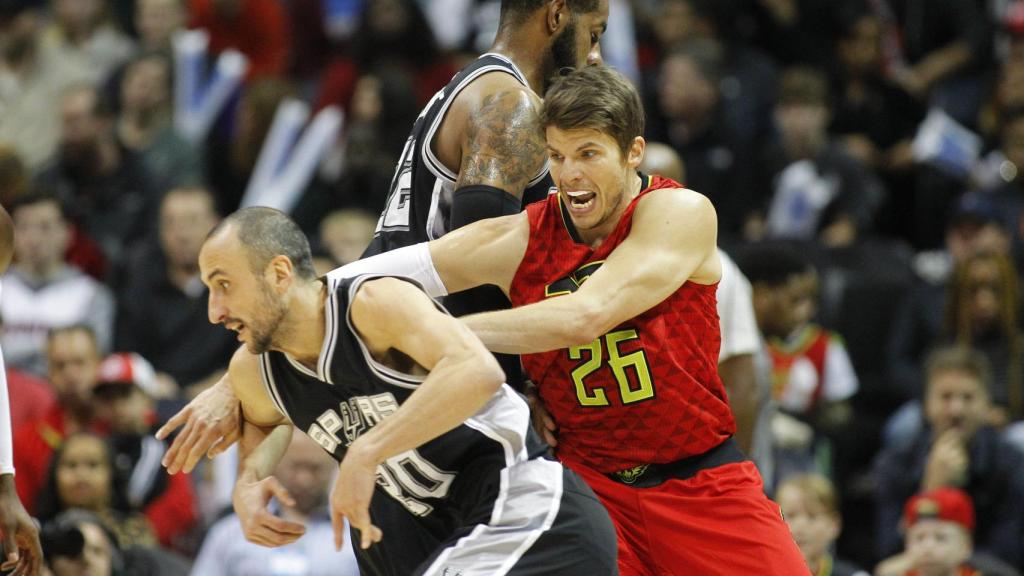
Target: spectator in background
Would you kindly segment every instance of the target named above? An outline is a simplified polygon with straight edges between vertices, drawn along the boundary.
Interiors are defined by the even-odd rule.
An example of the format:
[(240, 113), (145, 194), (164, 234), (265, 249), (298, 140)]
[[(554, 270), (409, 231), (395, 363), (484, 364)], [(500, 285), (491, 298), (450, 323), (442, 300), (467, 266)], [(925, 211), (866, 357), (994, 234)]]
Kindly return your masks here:
[(0, 298), (0, 313), (4, 318), (2, 344), (9, 364), (41, 376), (46, 373), (45, 353), (47, 332), (52, 329), (81, 323), (88, 325), (96, 336), (101, 349), (108, 349), (111, 342), (114, 317), (114, 300), (108, 289), (97, 281), (65, 263), (64, 258), (70, 239), (70, 229), (61, 204), (56, 197), (44, 194), (30, 194), (20, 198), (11, 206), (11, 215), (14, 222), (16, 263), (4, 277), (5, 290)]
[(173, 34), (184, 29), (187, 19), (187, 15), (184, 0), (136, 0), (135, 4), (134, 23), (139, 36), (140, 48), (145, 51), (161, 51), (167, 53), (171, 51)]
[(0, 84), (4, 87), (0, 92), (0, 143), (14, 148), (30, 170), (36, 170), (48, 160), (55, 150), (60, 132), (60, 117), (55, 112), (65, 89), (89, 78), (89, 71), (64, 58), (40, 41), (45, 3), (39, 0), (4, 0), (0, 5)]
[(45, 46), (53, 49), (59, 58), (83, 68), (88, 73), (91, 83), (96, 84), (103, 82), (119, 66), (128, 60), (135, 50), (134, 44), (116, 25), (109, 17), (109, 9), (106, 0), (54, 0), (52, 5), (54, 20), (46, 30), (42, 39)]
[[(10, 407), (11, 427), (12, 431), (19, 429), (25, 422), (35, 421), (45, 416), (57, 402), (57, 397), (49, 383), (44, 379), (14, 367), (6, 366), (5, 371)], [(3, 319), (0, 313), (0, 331), (2, 331)]]
[(333, 260), (336, 267), (344, 265), (359, 259), (369, 243), (373, 236), (378, 218), (371, 213), (357, 209), (345, 209), (330, 213), (322, 220), (319, 230), (319, 237), (320, 243)]
[(998, 179), (986, 189), (981, 192), (990, 196), (995, 209), (1009, 224), (1013, 234), (1017, 262), (1024, 262), (1024, 106), (1018, 112), (1004, 116), (1001, 123), (998, 153), (1003, 157), (998, 168)]
[[(396, 161), (401, 154), (409, 135), (408, 131), (419, 113), (413, 82), (407, 73), (395, 66), (379, 66), (365, 73), (357, 80), (348, 108), (343, 143), (339, 143), (335, 157), (339, 159), (335, 184), (330, 192), (335, 206), (340, 200), (348, 207), (359, 207), (378, 214), (383, 210)], [(331, 102), (320, 102), (325, 106)]]
[[(829, 131), (841, 145), (844, 151), (866, 167), (876, 172), (891, 193), (887, 198), (887, 205), (896, 210), (911, 209), (910, 195), (898, 193), (914, 186), (914, 162), (911, 143), (918, 126), (924, 117), (924, 106), (887, 77), (884, 70), (883, 49), (883, 27), (881, 21), (865, 6), (841, 20), (832, 85), (832, 112)], [(881, 224), (886, 232), (903, 233), (901, 224), (893, 215)], [(884, 210), (878, 214), (882, 219), (892, 211)]]
[(780, 481), (795, 472), (831, 472), (828, 437), (838, 434), (849, 423), (851, 416), (849, 401), (859, 388), (858, 380), (841, 337), (812, 321), (817, 311), (818, 275), (814, 267), (794, 250), (783, 246), (768, 245), (748, 249), (740, 259), (740, 265), (753, 287), (753, 305), (771, 366), (772, 398), (778, 409), (771, 419), (771, 434), (774, 444), (775, 478)]
[(27, 168), (15, 149), (10, 145), (0, 143), (0, 204), (5, 208), (9, 208), (14, 200), (28, 192), (31, 179)]
[(876, 510), (876, 541), (878, 557), (885, 558), (899, 551), (899, 525), (902, 505), (917, 492), (943, 488), (961, 488), (970, 496), (978, 512), (975, 540), (977, 550), (991, 555), (1013, 565), (1020, 565), (1022, 558), (1022, 535), (1024, 531), (1024, 457), (1001, 437), (999, 431), (987, 423), (990, 409), (990, 368), (984, 356), (978, 352), (963, 348), (943, 348), (932, 353), (926, 365), (926, 386), (924, 392), (925, 427), (905, 443), (887, 446), (879, 454), (875, 462)]
[(191, 397), (221, 375), (237, 345), (232, 337), (208, 322), (206, 310), (207, 290), (199, 278), (198, 253), (204, 238), (219, 220), (211, 193), (201, 188), (178, 188), (167, 193), (161, 203), (159, 221), (159, 242), (148, 241), (130, 255), (121, 283), (116, 340), (118, 349), (135, 351), (152, 361), (164, 382), (160, 396)]
[(230, 48), (237, 50), (246, 56), (249, 62), (247, 80), (283, 76), (288, 66), (288, 25), (286, 12), (281, 4), (275, 0), (189, 0), (190, 28), (206, 30), (209, 34), (209, 50), (213, 56)]
[(274, 576), (283, 572), (308, 576), (357, 576), (359, 572), (352, 549), (353, 538), (346, 537), (342, 551), (335, 551), (332, 528), (327, 506), (329, 488), (337, 466), (316, 443), (300, 432), (294, 430), (291, 443), (274, 474), (295, 503), (289, 506), (277, 500), (271, 503), (270, 510), (285, 520), (306, 526), (306, 531), (301, 540), (282, 546), (271, 548), (246, 541), (239, 518), (233, 513), (216, 522), (208, 531), (192, 571), (193, 576)]
[[(737, 2), (730, 0), (668, 0), (660, 3), (649, 16), (652, 33), (648, 41), (654, 40), (657, 44), (648, 48), (657, 52), (648, 59), (659, 61), (676, 47), (690, 40), (699, 39), (719, 43), (722, 48), (722, 75), (719, 83), (723, 112), (723, 121), (727, 123), (746, 148), (754, 148), (769, 135), (771, 127), (771, 111), (774, 101), (777, 73), (776, 66), (769, 56), (756, 48), (738, 41), (735, 25)], [(656, 94), (657, 78), (652, 77), (653, 70), (648, 70), (644, 83), (645, 93)], [(648, 109), (654, 109), (653, 102), (648, 102)]]
[(889, 68), (894, 80), (907, 92), (922, 101), (942, 109), (963, 125), (972, 126), (977, 117), (985, 87), (979, 73), (982, 66), (990, 63), (992, 54), (991, 33), (979, 3), (972, 0), (946, 0), (927, 2), (912, 0), (886, 2), (889, 8), (885, 25), (899, 27), (889, 33), (893, 43)]
[(136, 157), (118, 145), (112, 112), (93, 86), (79, 85), (66, 92), (60, 107), (62, 126), (60, 153), (52, 164), (37, 178), (37, 184), (48, 190), (53, 190), (66, 203), (71, 218), (82, 228), (83, 232), (98, 243), (107, 262), (115, 266), (122, 262), (124, 247), (144, 236), (154, 223), (157, 194), (144, 167)]
[(969, 496), (959, 489), (940, 488), (919, 493), (910, 498), (904, 507), (902, 524), (904, 532), (904, 552), (886, 560), (876, 567), (875, 576), (1016, 576), (1016, 571), (1000, 562), (982, 557), (971, 558), (974, 547), (972, 535), (975, 525), (974, 507)]
[(121, 548), (115, 535), (105, 523), (93, 513), (80, 509), (73, 509), (62, 513), (43, 527), (42, 540), (47, 565), (54, 576), (186, 576), (189, 567), (185, 560), (175, 555), (153, 548), (134, 547)]
[(1012, 234), (1005, 223), (1004, 215), (998, 211), (990, 198), (977, 194), (965, 194), (957, 201), (946, 229), (944, 249), (920, 252), (915, 258), (913, 265), (917, 280), (899, 308), (887, 341), (887, 379), (905, 400), (920, 398), (923, 379), (921, 368), (928, 352), (942, 338), (945, 317), (941, 312), (946, 309), (950, 282), (956, 269), (972, 255), (983, 252), (1006, 254), (1010, 252)]
[[(361, 76), (381, 67), (398, 69), (409, 78), (416, 100), (412, 106), (415, 110), (425, 105), (433, 95), (447, 84), (458, 69), (442, 53), (422, 10), (415, 0), (375, 0), (366, 4), (351, 42), (351, 52), (338, 57), (325, 68), (318, 100), (320, 107), (333, 103), (348, 108), (355, 93), (356, 85)], [(410, 122), (404, 124), (403, 134), (407, 135)]]
[(759, 160), (759, 183), (754, 187), (764, 195), (756, 200), (745, 224), (748, 238), (759, 239), (763, 237), (799, 240), (817, 240), (828, 246), (848, 246), (874, 231), (876, 214), (884, 194), (881, 184), (869, 170), (845, 153), (839, 145), (828, 136), (827, 130), (830, 114), (827, 82), (823, 74), (811, 68), (790, 68), (782, 74), (775, 114), (779, 139), (764, 149)]
[(996, 140), (1007, 115), (1015, 115), (1024, 109), (1024, 29), (1013, 37), (1010, 43), (1008, 52), (1000, 64), (995, 76), (994, 83), (988, 100), (983, 107), (979, 116), (978, 127), (982, 135), (986, 137), (991, 141)]
[(93, 390), (101, 357), (94, 334), (86, 325), (53, 329), (48, 337), (47, 346), (48, 376), (59, 401), (39, 420), (28, 422), (14, 431), (16, 482), (19, 495), (31, 513), (45, 480), (52, 454), (68, 435), (85, 430), (99, 431), (101, 427), (94, 418)]
[(289, 83), (278, 79), (266, 78), (250, 82), (243, 89), (234, 118), (235, 126), (232, 134), (212, 133), (206, 148), (206, 167), (207, 181), (216, 192), (218, 213), (225, 214), (232, 212), (238, 208), (250, 177), (254, 169), (266, 137), (269, 132), (278, 107), (286, 98), (294, 97), (295, 91)]
[(866, 572), (844, 561), (835, 558), (833, 554), (835, 543), (842, 529), (839, 505), (835, 488), (826, 477), (819, 475), (795, 475), (788, 478), (778, 487), (775, 498), (811, 573), (817, 576), (869, 576)]
[(174, 187), (199, 185), (202, 180), (201, 155), (193, 145), (185, 142), (174, 129), (171, 87), (173, 76), (173, 66), (171, 60), (161, 53), (149, 52), (131, 61), (126, 68), (120, 86), (121, 111), (117, 121), (116, 130), (119, 142), (138, 157), (148, 174), (156, 192), (161, 194)]
[(35, 515), (44, 523), (54, 518), (63, 511), (78, 508), (86, 510), (96, 515), (116, 536), (118, 544), (122, 546), (134, 546), (155, 547), (157, 543), (152, 527), (146, 518), (128, 504), (126, 481), (115, 472), (112, 449), (102, 437), (86, 432), (79, 432), (69, 436), (55, 453), (45, 487), (38, 495), (35, 507)]
[(185, 545), (184, 539), (193, 527), (197, 519), (196, 497), (189, 477), (184, 475), (167, 475), (159, 465), (166, 448), (164, 442), (153, 437), (155, 421), (155, 401), (159, 391), (154, 368), (143, 357), (133, 353), (119, 353), (108, 356), (100, 365), (98, 380), (94, 390), (98, 417), (110, 426), (110, 435), (107, 441), (114, 454), (114, 473), (125, 480), (125, 494), (128, 506), (132, 509), (143, 511), (160, 543), (164, 547), (182, 549)]
[(657, 93), (657, 108), (652, 112), (645, 137), (668, 144), (681, 156), (687, 172), (687, 185), (709, 197), (715, 206), (719, 219), (719, 237), (737, 236), (741, 226), (740, 216), (749, 204), (744, 178), (750, 171), (738, 169), (749, 157), (749, 151), (743, 148), (741, 139), (725, 121), (720, 86), (723, 70), (723, 47), (715, 41), (705, 39), (689, 41), (673, 49), (662, 62)]

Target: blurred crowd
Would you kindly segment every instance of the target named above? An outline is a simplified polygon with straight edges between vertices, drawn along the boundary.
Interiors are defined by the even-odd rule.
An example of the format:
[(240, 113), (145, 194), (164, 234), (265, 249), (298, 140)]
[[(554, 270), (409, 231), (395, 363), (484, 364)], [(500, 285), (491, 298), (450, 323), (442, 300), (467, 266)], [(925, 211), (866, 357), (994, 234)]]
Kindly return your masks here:
[[(1013, 574), (1024, 567), (1024, 344), (1020, 281), (1024, 257), (1024, 0), (610, 0), (609, 29), (602, 41), (603, 57), (641, 88), (647, 114), (648, 165), (710, 197), (719, 213), (719, 243), (745, 274), (760, 336), (757, 458), (771, 495), (777, 497), (814, 574), (856, 574), (855, 564), (883, 574), (904, 574), (924, 558), (990, 574)], [(373, 233), (396, 163), (417, 113), (459, 68), (491, 45), (501, 2), (484, 0), (0, 0), (0, 201), (15, 221), (15, 262), (2, 280), (0, 337), (12, 399), (18, 491), (26, 506), (42, 523), (48, 566), (55, 574), (103, 574), (246, 574), (355, 574), (350, 555), (333, 559), (325, 508), (331, 462), (298, 437), (284, 468), (297, 507), (280, 510), (308, 522), (307, 546), (270, 551), (244, 542), (229, 506), (235, 465), (227, 455), (188, 475), (167, 475), (159, 463), (167, 446), (151, 434), (166, 418), (221, 376), (236, 345), (228, 330), (209, 324), (196, 255), (209, 229), (241, 204), (281, 102), (297, 98), (314, 112), (337, 105), (345, 120), (290, 213), (310, 237), (321, 273), (358, 258)], [(175, 116), (175, 36), (188, 29), (206, 30), (210, 56), (236, 49), (249, 61), (243, 80), (201, 138), (183, 132)]]

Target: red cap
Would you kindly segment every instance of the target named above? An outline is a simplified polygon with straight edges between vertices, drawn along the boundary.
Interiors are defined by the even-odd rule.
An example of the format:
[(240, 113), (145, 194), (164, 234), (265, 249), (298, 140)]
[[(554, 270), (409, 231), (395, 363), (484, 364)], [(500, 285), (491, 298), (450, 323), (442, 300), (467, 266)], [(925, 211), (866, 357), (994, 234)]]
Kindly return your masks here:
[(105, 385), (134, 385), (152, 397), (157, 397), (158, 388), (154, 369), (150, 363), (137, 353), (115, 353), (106, 357), (100, 365), (98, 371), (97, 387)]
[(919, 520), (926, 519), (935, 519), (957, 523), (970, 533), (975, 527), (975, 516), (973, 504), (969, 495), (958, 489), (944, 487), (917, 494), (910, 499), (905, 505), (903, 522), (907, 528), (913, 525)]

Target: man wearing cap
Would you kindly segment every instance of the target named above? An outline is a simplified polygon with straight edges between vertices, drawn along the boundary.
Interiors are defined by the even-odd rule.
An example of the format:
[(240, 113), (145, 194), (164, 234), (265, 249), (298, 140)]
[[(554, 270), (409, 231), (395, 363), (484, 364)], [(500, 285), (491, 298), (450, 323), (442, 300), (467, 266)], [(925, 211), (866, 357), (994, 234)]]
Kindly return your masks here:
[(906, 503), (903, 514), (903, 523), (905, 530), (905, 552), (885, 561), (876, 568), (875, 576), (980, 576), (983, 574), (966, 564), (972, 552), (972, 533), (975, 525), (974, 508), (969, 496), (961, 490), (950, 488), (939, 488), (917, 494)]
[(164, 442), (152, 436), (151, 429), (155, 421), (154, 405), (158, 387), (155, 371), (149, 362), (136, 353), (115, 353), (105, 358), (99, 367), (97, 384), (93, 392), (99, 418), (110, 424), (109, 442), (115, 454), (114, 464), (117, 472), (126, 478), (127, 498), (131, 504), (144, 512), (163, 546), (173, 547), (175, 540), (189, 531), (197, 520), (196, 499), (189, 479), (184, 475), (169, 476), (161, 469), (160, 462), (166, 449)]

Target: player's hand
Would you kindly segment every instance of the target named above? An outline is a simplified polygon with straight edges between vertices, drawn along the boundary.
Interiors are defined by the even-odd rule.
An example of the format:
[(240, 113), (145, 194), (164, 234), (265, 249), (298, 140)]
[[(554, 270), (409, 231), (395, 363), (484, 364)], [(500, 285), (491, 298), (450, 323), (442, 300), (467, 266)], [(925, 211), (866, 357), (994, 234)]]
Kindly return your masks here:
[(281, 546), (295, 541), (305, 533), (305, 528), (302, 524), (285, 520), (272, 514), (267, 507), (268, 501), (275, 496), (282, 505), (295, 506), (294, 501), (288, 492), (275, 477), (270, 476), (262, 480), (251, 482), (239, 478), (232, 496), (234, 509), (240, 520), (246, 540), (268, 547)]
[(553, 418), (547, 410), (532, 383), (528, 383), (526, 390), (526, 397), (529, 405), (532, 424), (535, 431), (549, 446), (553, 448), (557, 446), (558, 442), (557, 437), (557, 425)]
[(156, 437), (161, 440), (165, 438), (178, 427), (184, 426), (164, 456), (162, 462), (170, 475), (181, 471), (190, 473), (204, 454), (211, 458), (224, 451), (239, 439), (241, 431), (240, 412), (240, 404), (233, 392), (226, 374), (217, 383), (201, 393), (157, 431)]
[(35, 576), (40, 573), (43, 556), (36, 524), (26, 511), (18, 498), (14, 486), (13, 475), (5, 474), (0, 477), (0, 531), (2, 531), (3, 554), (0, 570), (13, 570), (10, 574), (14, 576)]
[(382, 531), (372, 523), (369, 512), (369, 507), (376, 481), (376, 471), (378, 462), (363, 448), (364, 444), (357, 440), (349, 446), (345, 456), (340, 465), (340, 469), (330, 496), (330, 511), (336, 549), (340, 551), (344, 542), (344, 519), (347, 518), (350, 524), (359, 531), (361, 539), (359, 545), (364, 550), (382, 539)]

